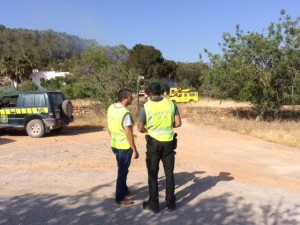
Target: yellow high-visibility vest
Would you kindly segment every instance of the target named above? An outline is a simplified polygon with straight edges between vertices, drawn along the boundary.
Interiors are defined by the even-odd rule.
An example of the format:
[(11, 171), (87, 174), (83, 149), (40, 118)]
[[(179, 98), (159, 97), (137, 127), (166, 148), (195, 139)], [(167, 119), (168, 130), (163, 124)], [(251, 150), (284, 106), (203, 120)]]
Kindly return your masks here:
[[(126, 107), (115, 107), (115, 104), (112, 104), (108, 109), (107, 114), (108, 128), (110, 132), (111, 136), (111, 146), (117, 149), (127, 150), (131, 147), (126, 137), (126, 135), (123, 127), (123, 123), (126, 115), (128, 114), (132, 117), (131, 113), (130, 113)], [(132, 124), (132, 128), (130, 129), (133, 129), (134, 124)], [(133, 121), (132, 119), (132, 123), (134, 123)]]
[(173, 139), (174, 132), (173, 128), (175, 109), (174, 103), (169, 100), (164, 98), (164, 99), (159, 102), (153, 101), (148, 101), (148, 102), (144, 104), (144, 107), (146, 115), (146, 126), (149, 135), (159, 141), (165, 142), (174, 140)]

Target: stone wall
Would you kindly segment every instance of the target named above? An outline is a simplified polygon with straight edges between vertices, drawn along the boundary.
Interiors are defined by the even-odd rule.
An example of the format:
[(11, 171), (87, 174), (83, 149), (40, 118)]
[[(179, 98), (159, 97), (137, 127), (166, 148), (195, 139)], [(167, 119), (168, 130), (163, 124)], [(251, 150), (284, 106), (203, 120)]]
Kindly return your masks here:
[(73, 114), (76, 115), (84, 115), (92, 113), (92, 111), (89, 106), (74, 106), (73, 104)]

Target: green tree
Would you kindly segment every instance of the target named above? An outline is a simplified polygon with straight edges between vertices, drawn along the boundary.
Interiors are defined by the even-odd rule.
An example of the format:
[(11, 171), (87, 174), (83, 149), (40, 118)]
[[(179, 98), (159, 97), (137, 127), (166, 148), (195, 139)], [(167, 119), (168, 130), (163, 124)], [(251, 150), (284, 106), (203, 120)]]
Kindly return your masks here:
[(92, 76), (89, 82), (93, 95), (93, 97), (97, 99), (97, 102), (101, 109), (105, 109), (113, 102), (117, 101), (116, 97), (119, 90), (122, 88), (126, 87), (131, 89), (135, 88), (137, 75), (135, 71), (129, 69), (122, 63), (118, 63), (116, 64), (110, 64), (108, 67), (104, 68), (98, 73)]
[[(125, 64), (120, 61), (116, 63), (109, 63), (107, 55), (107, 50), (96, 46), (92, 46), (81, 53), (76, 65), (71, 71), (75, 78), (75, 81), (71, 84), (67, 85), (62, 88), (69, 96), (73, 95), (73, 98), (90, 98), (94, 100), (98, 110), (106, 110), (109, 104), (116, 101), (116, 96), (120, 88), (127, 87), (132, 89), (135, 88), (136, 84), (137, 73), (132, 69), (128, 69)], [(73, 93), (70, 92), (71, 88), (69, 87), (72, 85)]]
[(28, 80), (30, 75), (32, 74), (32, 70), (35, 68), (37, 64), (32, 54), (26, 53), (24, 55), (17, 59), (16, 64), (16, 69), (17, 83), (20, 83)]
[(105, 67), (108, 65), (108, 61), (107, 57), (106, 50), (97, 46), (90, 46), (81, 53), (79, 57), (80, 58), (76, 57), (76, 62), (71, 70), (71, 73), (75, 75), (78, 79), (80, 79), (84, 77), (88, 77), (99, 72), (101, 68)]
[(49, 80), (46, 80), (41, 83), (41, 86), (47, 89), (48, 90), (60, 90), (61, 88), (65, 83), (65, 78), (63, 77), (56, 77)]
[(31, 91), (36, 91), (38, 90), (38, 86), (33, 82), (29, 80), (24, 82), (19, 86), (18, 91), (22, 92)]
[(211, 62), (211, 66), (210, 75), (207, 80), (214, 96), (222, 98), (231, 98), (237, 100), (247, 100), (254, 104), (263, 117), (265, 111), (271, 109), (277, 113), (283, 104), (290, 104), (299, 101), (299, 94), (297, 90), (299, 86), (299, 62), (300, 58), (299, 49), (300, 44), (299, 35), (300, 31), (299, 24), (300, 19), (292, 21), (290, 16), (286, 15), (283, 10), (278, 24), (271, 24), (267, 30), (267, 34), (254, 32), (248, 32), (246, 35), (237, 25), (235, 36), (224, 32), (223, 39), (223, 43), (220, 45), (223, 52), (223, 56), (214, 55), (208, 52)]
[(114, 63), (121, 62), (125, 63), (128, 60), (129, 50), (126, 46), (121, 44), (121, 45), (116, 46), (109, 48), (111, 53), (110, 57), (113, 64)]
[(16, 61), (13, 57), (9, 56), (7, 57), (3, 57), (0, 62), (0, 73), (8, 77), (11, 82), (11, 86), (14, 87), (14, 81), (16, 78)]
[(129, 67), (134, 68), (140, 75), (145, 76), (146, 80), (153, 77), (157, 77), (163, 72), (163, 68), (162, 64), (164, 61), (164, 59), (161, 52), (153, 47), (154, 46), (148, 46), (140, 44), (136, 44), (129, 52), (129, 57), (128, 61)]
[(73, 35), (69, 35), (65, 33), (61, 33), (50, 30), (42, 31), (23, 29), (11, 29), (4, 26), (0, 24), (0, 38), (1, 42), (0, 47), (0, 59), (10, 56), (14, 58), (20, 58), (26, 54), (32, 54), (38, 64), (38, 69), (43, 70), (53, 68), (62, 70), (60, 69), (66, 68), (68, 60), (75, 53), (80, 53), (89, 46), (98, 44), (95, 40), (85, 40)]
[[(177, 69), (176, 71), (178, 79), (179, 84), (182, 88), (194, 87), (192, 88), (199, 89), (202, 84), (203, 84), (205, 75), (208, 71), (209, 68), (207, 64), (200, 62), (196, 62), (198, 63), (177, 63)], [(183, 83), (185, 83), (185, 87), (184, 87)]]
[(9, 78), (13, 87), (18, 88), (18, 85), (23, 81), (24, 81), (28, 80), (30, 75), (32, 72), (33, 68), (35, 68), (36, 63), (31, 54), (25, 54), (20, 57), (16, 58), (10, 56), (6, 57), (3, 58), (0, 62), (0, 73), (3, 74)]
[(176, 73), (178, 65), (173, 61), (171, 60), (164, 60), (163, 65), (162, 63), (162, 68), (161, 77), (168, 79), (170, 81), (175, 81), (177, 77), (177, 74)]

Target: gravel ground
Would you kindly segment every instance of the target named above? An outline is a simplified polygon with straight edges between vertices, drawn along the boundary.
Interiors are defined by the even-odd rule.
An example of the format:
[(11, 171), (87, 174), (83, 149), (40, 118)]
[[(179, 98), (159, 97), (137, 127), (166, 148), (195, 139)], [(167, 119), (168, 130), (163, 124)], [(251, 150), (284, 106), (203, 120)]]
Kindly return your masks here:
[(147, 199), (147, 175), (145, 165), (145, 142), (143, 136), (139, 134), (136, 141), (140, 154), (140, 158), (132, 161), (128, 179), (128, 184), (131, 190), (131, 197), (135, 203), (130, 206), (119, 206), (115, 204), (114, 197), (116, 170), (116, 163), (109, 146), (109, 137), (106, 131), (99, 128), (80, 128), (70, 126), (58, 136), (49, 135), (40, 139), (32, 139), (22, 132), (13, 132), (0, 136), (0, 224), (22, 224), (26, 225), (57, 224), (149, 224), (153, 225), (160, 224), (221, 224), (226, 225), (239, 224), (243, 225), (264, 224), (300, 224), (300, 149), (288, 147), (267, 142), (254, 138), (220, 130), (209, 126), (196, 126), (184, 121), (183, 126), (177, 130), (179, 138), (175, 170), (177, 205), (177, 210), (173, 213), (168, 212), (164, 204), (164, 178), (162, 168), (159, 175), (160, 205), (160, 211), (157, 215), (142, 209), (142, 202)]

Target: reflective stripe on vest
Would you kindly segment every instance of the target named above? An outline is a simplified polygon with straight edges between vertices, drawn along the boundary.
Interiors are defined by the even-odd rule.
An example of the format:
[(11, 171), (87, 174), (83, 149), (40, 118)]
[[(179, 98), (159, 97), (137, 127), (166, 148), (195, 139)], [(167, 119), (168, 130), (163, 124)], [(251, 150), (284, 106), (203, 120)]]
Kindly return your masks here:
[(148, 132), (149, 135), (159, 141), (165, 142), (168, 141), (172, 141), (174, 133), (173, 128), (175, 109), (173, 102), (169, 100), (164, 98), (164, 99), (158, 102), (153, 101), (149, 101), (146, 103), (144, 105), (146, 116), (147, 122), (146, 120), (146, 125)]
[[(127, 114), (128, 114), (132, 117), (130, 113), (127, 109), (126, 107), (115, 107), (115, 104), (112, 104), (108, 109), (107, 115), (108, 127), (109, 130), (111, 135), (111, 146), (117, 149), (122, 149), (126, 150), (130, 148), (130, 145), (126, 137), (126, 135), (123, 126), (124, 119)], [(133, 124), (133, 119), (132, 122)], [(134, 123), (132, 126), (133, 127)]]

